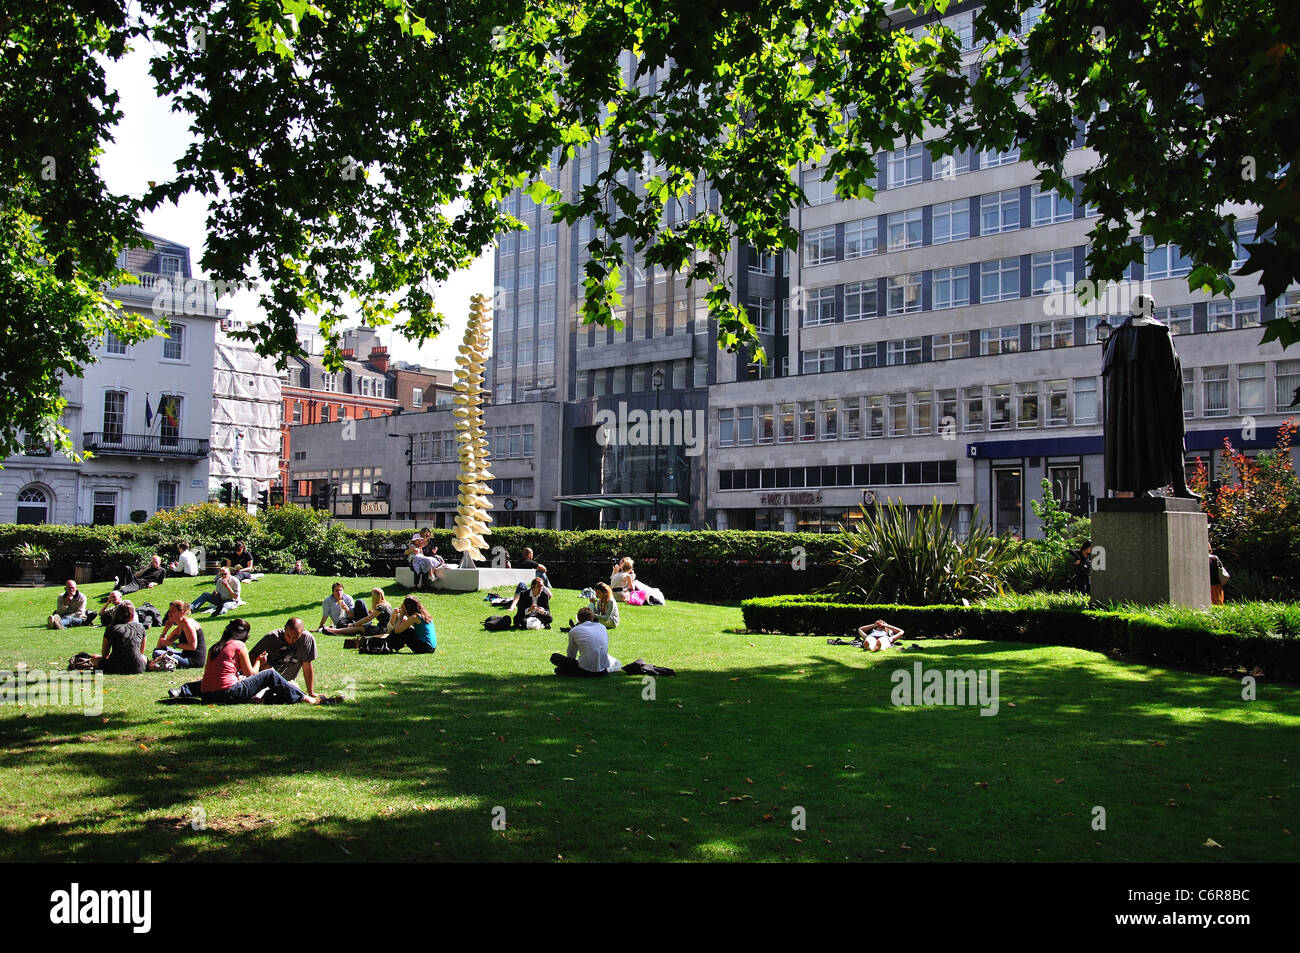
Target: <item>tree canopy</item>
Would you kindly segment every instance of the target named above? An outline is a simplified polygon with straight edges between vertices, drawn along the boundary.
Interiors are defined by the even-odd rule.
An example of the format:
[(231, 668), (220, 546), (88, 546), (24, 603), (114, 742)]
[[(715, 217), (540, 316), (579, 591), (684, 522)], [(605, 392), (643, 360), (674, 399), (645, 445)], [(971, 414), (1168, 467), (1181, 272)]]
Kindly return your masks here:
[[(629, 252), (706, 283), (721, 347), (758, 350), (755, 330), (726, 285), (724, 261), (737, 242), (769, 251), (796, 247), (790, 212), (805, 199), (792, 173), (799, 162), (822, 161), (843, 196), (871, 196), (878, 153), (923, 140), (934, 158), (966, 148), (1019, 148), (1046, 186), (1071, 194), (1064, 156), (1081, 141), (1096, 153), (1081, 199), (1099, 210), (1088, 258), (1091, 279), (1112, 281), (1143, 254), (1132, 223), (1159, 244), (1176, 243), (1194, 262), (1190, 286), (1230, 293), (1234, 210), (1258, 207), (1259, 232), (1242, 273), (1259, 272), (1268, 297), (1280, 295), (1297, 277), (1297, 19), (1270, 0), (1047, 0), (991, 0), (976, 13), (969, 37), (954, 31), (946, 0), (912, 3), (922, 19), (898, 23), (908, 8), (879, 0), (634, 0), (218, 0), (89, 0), (71, 8), (36, 0), (15, 0), (0, 17), (0, 161), (4, 169), (0, 306), (5, 312), (0, 444), (12, 449), (18, 429), (47, 433), (59, 407), (57, 378), (89, 360), (89, 343), (107, 327), (129, 339), (157, 331), (153, 321), (128, 322), (99, 289), (122, 278), (115, 265), (120, 248), (139, 243), (138, 214), (195, 189), (211, 200), (203, 267), (219, 282), (260, 281), (267, 320), (250, 331), (264, 354), (282, 357), (296, 351), (295, 320), (320, 319), (330, 361), (338, 361), (338, 327), (353, 306), (372, 325), (394, 322), (415, 341), (442, 329), (432, 285), (473, 260), (498, 232), (521, 226), (500, 201), (521, 185), (565, 222), (593, 218), (584, 307), (588, 321), (613, 322)], [(104, 62), (147, 40), (157, 89), (191, 117), (194, 140), (171, 178), (137, 199), (107, 193), (93, 163), (117, 118), (116, 96), (104, 86)], [(608, 142), (598, 174), (575, 190), (556, 175), (598, 137)], [(1300, 339), (1297, 324), (1280, 318), (1266, 326), (1264, 340)], [(716, 207), (686, 202), (702, 179), (716, 192)], [(15, 370), (19, 353), (42, 370)], [(964, 65), (963, 47), (977, 50), (975, 66)], [(637, 57), (631, 83), (624, 51)]]

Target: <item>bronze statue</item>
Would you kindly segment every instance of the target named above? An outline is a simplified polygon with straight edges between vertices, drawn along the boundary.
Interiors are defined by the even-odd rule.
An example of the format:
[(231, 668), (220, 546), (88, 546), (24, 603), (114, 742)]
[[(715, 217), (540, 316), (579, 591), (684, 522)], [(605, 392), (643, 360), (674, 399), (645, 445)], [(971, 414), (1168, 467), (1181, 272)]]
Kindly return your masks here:
[(1105, 345), (1103, 365), (1105, 410), (1104, 453), (1106, 487), (1118, 496), (1134, 496), (1171, 484), (1176, 497), (1195, 497), (1186, 485), (1184, 464), (1185, 442), (1181, 365), (1168, 327), (1150, 318), (1150, 299), (1142, 295), (1134, 303), (1133, 314), (1114, 332)]

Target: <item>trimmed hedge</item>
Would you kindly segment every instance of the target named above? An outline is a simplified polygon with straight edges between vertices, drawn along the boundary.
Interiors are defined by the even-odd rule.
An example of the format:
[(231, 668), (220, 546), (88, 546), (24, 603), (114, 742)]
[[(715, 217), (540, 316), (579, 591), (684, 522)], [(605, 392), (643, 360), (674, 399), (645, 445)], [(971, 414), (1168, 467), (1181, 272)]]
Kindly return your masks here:
[(928, 637), (948, 637), (1067, 646), (1148, 659), (1163, 665), (1185, 666), (1215, 671), (1259, 668), (1272, 677), (1300, 679), (1300, 637), (1289, 631), (1281, 635), (1231, 632), (1187, 625), (1166, 623), (1139, 612), (945, 605), (936, 606), (856, 605), (816, 598), (778, 597), (751, 598), (741, 603), (745, 626), (752, 631), (851, 638), (861, 625), (881, 617), (915, 635), (922, 632)]

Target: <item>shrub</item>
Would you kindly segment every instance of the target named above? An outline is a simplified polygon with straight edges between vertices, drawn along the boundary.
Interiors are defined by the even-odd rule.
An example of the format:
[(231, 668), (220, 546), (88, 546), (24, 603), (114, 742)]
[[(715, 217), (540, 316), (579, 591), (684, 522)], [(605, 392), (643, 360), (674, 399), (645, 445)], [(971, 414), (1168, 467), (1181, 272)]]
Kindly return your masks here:
[(1070, 587), (1072, 580), (1072, 554), (1062, 541), (1055, 539), (1025, 540), (1017, 548), (1015, 560), (1007, 570), (1006, 579), (1007, 586), (1016, 593), (1023, 593), (1037, 590), (1052, 591), (1063, 591)]
[(931, 505), (911, 514), (901, 502), (891, 500), (875, 509), (841, 535), (841, 548), (836, 550), (832, 562), (841, 569), (830, 590), (840, 595), (880, 602), (937, 603), (982, 598), (1002, 592), (1004, 578), (1016, 559), (1016, 541), (995, 535), (974, 514), (968, 536), (963, 540), (953, 531), (951, 516), (935, 498)]

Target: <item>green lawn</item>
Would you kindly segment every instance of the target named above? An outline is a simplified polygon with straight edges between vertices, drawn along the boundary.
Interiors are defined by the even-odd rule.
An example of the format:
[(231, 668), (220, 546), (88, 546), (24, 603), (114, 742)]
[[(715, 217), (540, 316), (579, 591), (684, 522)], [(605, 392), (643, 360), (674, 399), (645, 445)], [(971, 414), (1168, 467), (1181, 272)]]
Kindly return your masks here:
[[(102, 717), (67, 709), (0, 706), (0, 860), (634, 860), (1189, 861), (1293, 860), (1296, 855), (1300, 688), (1263, 682), (1248, 703), (1238, 681), (1121, 662), (1074, 649), (963, 641), (921, 641), (919, 650), (873, 654), (815, 639), (743, 634), (739, 608), (687, 604), (625, 609), (611, 649), (624, 662), (639, 657), (679, 669), (678, 678), (659, 678), (649, 701), (639, 677), (620, 675), (597, 681), (556, 678), (546, 658), (566, 643), (559, 631), (487, 633), (478, 624), (490, 611), (480, 594), (428, 596), (440, 644), (434, 656), (364, 657), (321, 635), (317, 685), (326, 692), (355, 691), (355, 700), (336, 707), (159, 705), (156, 700), (191, 676), (183, 672), (108, 678)], [(101, 629), (46, 630), (57, 588), (0, 592), (0, 668), (60, 669), (77, 650), (97, 651)], [(918, 662), (929, 668), (1000, 670), (1000, 710), (986, 718), (974, 707), (894, 707), (890, 673)], [(314, 628), (329, 580), (270, 575), (245, 587), (255, 638), (298, 613)], [(198, 582), (169, 580), (151, 601), (199, 593)], [(560, 591), (554, 602), (565, 618), (580, 605), (576, 591)], [(1106, 830), (1092, 829), (1097, 806), (1105, 809)], [(373, 580), (347, 580), (349, 593), (368, 589)], [(791, 829), (796, 807), (806, 815), (806, 830)], [(223, 620), (211, 620), (204, 629), (214, 639)], [(85, 586), (92, 600), (109, 586)]]

